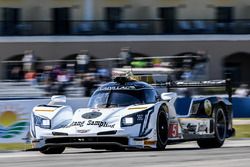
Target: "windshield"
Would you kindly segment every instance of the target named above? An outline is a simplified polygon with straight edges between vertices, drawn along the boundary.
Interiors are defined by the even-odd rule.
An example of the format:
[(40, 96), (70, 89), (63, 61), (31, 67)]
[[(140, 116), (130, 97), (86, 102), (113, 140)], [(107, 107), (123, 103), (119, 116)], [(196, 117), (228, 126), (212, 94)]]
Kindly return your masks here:
[(157, 96), (156, 92), (152, 89), (141, 89), (139, 90), (104, 90), (95, 92), (90, 99), (88, 106), (90, 108), (101, 108), (116, 107), (120, 107), (132, 105), (137, 104), (144, 104), (155, 103), (157, 98)]

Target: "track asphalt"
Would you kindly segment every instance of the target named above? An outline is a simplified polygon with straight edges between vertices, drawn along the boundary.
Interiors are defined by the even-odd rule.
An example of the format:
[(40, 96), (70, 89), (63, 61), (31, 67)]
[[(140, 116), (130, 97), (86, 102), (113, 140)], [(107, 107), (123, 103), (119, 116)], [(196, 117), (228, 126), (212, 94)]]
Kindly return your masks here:
[(109, 166), (118, 167), (192, 167), (211, 167), (209, 166), (218, 167), (249, 167), (250, 157), (250, 139), (243, 140), (227, 140), (222, 148), (212, 149), (199, 149), (195, 142), (189, 142), (181, 144), (167, 146), (165, 151), (136, 151), (114, 152), (100, 150), (98, 151), (90, 149), (67, 149), (63, 154), (57, 155), (44, 155), (38, 152), (28, 151), (30, 152), (19, 151), (4, 153), (0, 153), (0, 166), (3, 167), (72, 167), (82, 166), (86, 167), (111, 167)]

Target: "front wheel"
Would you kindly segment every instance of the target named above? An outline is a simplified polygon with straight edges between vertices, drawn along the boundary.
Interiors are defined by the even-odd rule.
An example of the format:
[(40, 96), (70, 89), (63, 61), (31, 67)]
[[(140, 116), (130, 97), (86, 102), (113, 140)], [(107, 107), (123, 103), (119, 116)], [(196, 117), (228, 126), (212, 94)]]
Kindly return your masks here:
[(165, 111), (164, 107), (161, 107), (157, 117), (157, 150), (164, 150), (167, 144), (168, 138), (168, 119), (166, 109)]
[(221, 147), (224, 143), (226, 137), (227, 125), (226, 118), (224, 110), (220, 105), (219, 107), (215, 107), (214, 111), (213, 112), (213, 116), (215, 120), (214, 131), (215, 133), (215, 137), (210, 139), (201, 139), (197, 141), (198, 144), (200, 148), (217, 148)]
[(47, 148), (40, 149), (40, 152), (44, 154), (60, 154), (64, 152), (65, 148), (66, 147), (45, 147)]

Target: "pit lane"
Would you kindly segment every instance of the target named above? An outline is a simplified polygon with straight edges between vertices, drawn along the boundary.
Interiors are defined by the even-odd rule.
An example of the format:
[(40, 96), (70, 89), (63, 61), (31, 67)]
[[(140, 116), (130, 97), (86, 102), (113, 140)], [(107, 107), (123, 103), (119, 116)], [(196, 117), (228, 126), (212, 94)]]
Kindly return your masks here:
[(199, 149), (195, 142), (191, 142), (175, 145), (168, 145), (165, 151), (131, 151), (121, 152), (99, 151), (88, 149), (67, 149), (63, 154), (57, 155), (44, 155), (38, 152), (29, 151), (29, 152), (18, 151), (5, 153), (0, 153), (0, 167), (43, 167), (58, 166), (63, 167), (92, 166), (97, 167), (101, 166), (106, 167), (129, 167), (133, 166), (140, 167), (182, 167), (199, 166), (206, 167), (211, 166), (218, 167), (216, 166), (225, 167), (248, 167), (250, 160), (250, 139), (241, 140), (227, 140), (225, 144), (222, 148), (214, 149)]

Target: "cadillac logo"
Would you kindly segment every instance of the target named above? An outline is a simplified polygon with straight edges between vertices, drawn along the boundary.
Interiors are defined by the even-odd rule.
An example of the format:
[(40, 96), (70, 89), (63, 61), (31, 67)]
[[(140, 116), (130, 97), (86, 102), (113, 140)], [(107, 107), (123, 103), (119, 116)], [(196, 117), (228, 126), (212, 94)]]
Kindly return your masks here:
[(102, 113), (100, 112), (94, 112), (96, 111), (92, 112), (86, 113), (82, 115), (82, 118), (87, 119), (93, 119), (98, 117), (102, 115)]

